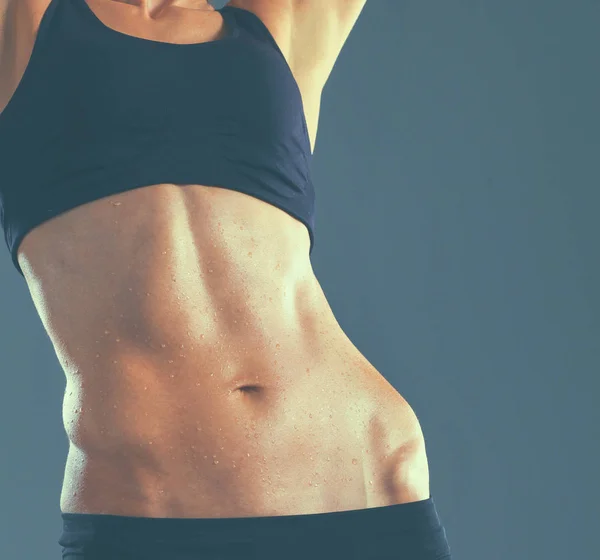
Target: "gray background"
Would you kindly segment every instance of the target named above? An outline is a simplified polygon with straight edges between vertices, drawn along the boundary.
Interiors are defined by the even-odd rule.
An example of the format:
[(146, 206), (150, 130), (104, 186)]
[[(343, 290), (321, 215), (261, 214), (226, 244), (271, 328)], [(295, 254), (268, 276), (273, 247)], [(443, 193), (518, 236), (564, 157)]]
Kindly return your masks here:
[[(598, 553), (599, 454), (598, 375), (600, 371), (600, 277), (597, 257), (600, 172), (599, 101), (600, 4), (597, 0), (425, 1), (370, 0), (326, 88), (313, 171), (318, 193), (318, 233), (313, 265), (341, 325), (362, 352), (410, 402), (421, 420), (428, 444), (433, 494), (450, 538), (455, 560), (559, 560), (591, 557)], [(59, 501), (67, 443), (61, 421), (63, 375), (25, 286), (5, 251), (0, 256), (1, 447), (0, 559), (60, 558), (57, 541), (61, 528)]]

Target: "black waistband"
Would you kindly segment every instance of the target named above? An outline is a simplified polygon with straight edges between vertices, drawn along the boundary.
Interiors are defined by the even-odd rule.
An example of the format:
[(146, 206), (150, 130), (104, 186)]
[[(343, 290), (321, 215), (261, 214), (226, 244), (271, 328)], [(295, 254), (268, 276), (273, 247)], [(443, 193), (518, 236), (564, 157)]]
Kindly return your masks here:
[(285, 549), (289, 557), (289, 546), (305, 550), (312, 548), (313, 552), (336, 549), (338, 555), (341, 549), (354, 550), (374, 547), (392, 549), (398, 554), (412, 554), (411, 559), (450, 558), (445, 531), (440, 521), (434, 502), (432, 498), (423, 501), (383, 507), (319, 514), (266, 517), (188, 519), (145, 518), (102, 515), (62, 514), (64, 524), (59, 543), (63, 547), (80, 550), (108, 549), (121, 551), (134, 550), (138, 553), (145, 551), (149, 558), (164, 558), (159, 554), (175, 556), (176, 549), (200, 556), (211, 551), (218, 553), (238, 547), (247, 554), (249, 550), (265, 552)]

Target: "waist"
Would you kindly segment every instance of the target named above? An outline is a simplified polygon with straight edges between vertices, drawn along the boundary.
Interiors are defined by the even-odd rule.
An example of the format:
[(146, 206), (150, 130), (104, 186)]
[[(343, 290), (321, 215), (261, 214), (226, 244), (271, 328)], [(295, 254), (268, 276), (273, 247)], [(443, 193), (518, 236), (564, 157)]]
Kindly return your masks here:
[[(413, 436), (402, 419), (408, 412), (401, 400), (350, 344), (328, 341), (310, 351), (299, 335), (292, 336), (273, 351), (267, 344), (253, 343), (246, 346), (222, 340), (213, 346), (175, 350), (189, 353), (183, 358), (167, 349), (153, 354), (129, 347), (108, 365), (68, 375), (63, 410), (64, 425), (70, 444), (61, 504), (63, 511), (86, 511), (162, 517), (234, 517), (320, 510), (327, 511), (342, 494), (350, 509), (364, 507), (367, 493), (383, 492), (392, 483), (388, 476), (394, 455), (398, 442)], [(376, 436), (370, 432), (375, 417), (378, 428)], [(366, 472), (382, 473), (365, 480)]]
[(175, 322), (172, 331), (165, 329), (164, 342), (145, 348), (120, 341), (118, 351), (113, 343), (99, 351), (91, 345), (87, 357), (78, 352), (71, 352), (65, 369), (67, 380), (63, 405), (63, 420), (70, 442), (85, 452), (125, 456), (125, 450), (142, 448), (151, 453), (160, 448), (171, 455), (185, 449), (179, 443), (211, 442), (212, 446), (227, 432), (237, 440), (248, 439), (251, 430), (264, 429), (270, 440), (277, 439), (276, 431), (302, 428), (302, 432), (321, 431), (330, 432), (333, 416), (339, 422), (346, 419), (347, 410), (354, 407), (367, 418), (372, 409), (365, 407), (364, 387), (378, 375), (349, 341), (345, 344), (333, 333), (323, 331), (320, 341), (299, 331), (249, 332), (238, 337), (213, 333), (197, 341), (185, 337), (173, 342), (179, 329)]
[(238, 363), (252, 365), (246, 380), (230, 378), (217, 365), (230, 361), (225, 354), (205, 354), (206, 362), (194, 362), (199, 367), (172, 369), (156, 367), (147, 354), (129, 352), (128, 358), (108, 369), (68, 378), (63, 410), (64, 423), (70, 443), (61, 503), (63, 512), (86, 512), (155, 517), (245, 517), (353, 509), (397, 503), (404, 498), (405, 458), (419, 428), (415, 415), (404, 400), (350, 344), (315, 352), (283, 350), (281, 354), (249, 352), (250, 359)]
[[(166, 314), (156, 322), (138, 318), (136, 327), (115, 312), (74, 323), (70, 333), (52, 337), (67, 378), (62, 418), (70, 444), (62, 506), (65, 511), (100, 511), (182, 516), (197, 515), (251, 515), (263, 511), (291, 511), (306, 497), (304, 488), (314, 483), (314, 495), (331, 492), (322, 481), (332, 481), (343, 465), (360, 471), (367, 428), (385, 389), (377, 383), (382, 379), (345, 336), (330, 311), (292, 308), (287, 314), (265, 294), (266, 303), (252, 314), (238, 300), (201, 314), (199, 302), (190, 300), (182, 307), (149, 310)], [(336, 483), (351, 485), (353, 501), (363, 494), (361, 477), (349, 475)], [(294, 482), (306, 477), (302, 487)], [(223, 494), (231, 497), (224, 505)]]

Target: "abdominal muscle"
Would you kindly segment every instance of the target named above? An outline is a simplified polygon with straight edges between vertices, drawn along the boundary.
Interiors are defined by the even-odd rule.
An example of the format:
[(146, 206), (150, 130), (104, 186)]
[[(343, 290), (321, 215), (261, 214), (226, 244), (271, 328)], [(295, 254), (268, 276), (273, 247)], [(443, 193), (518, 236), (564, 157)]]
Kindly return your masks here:
[(310, 241), (306, 227), (283, 211), (242, 193), (216, 187), (157, 185), (104, 198), (61, 215), (30, 232), (19, 249), (19, 259), (33, 299), (67, 378), (62, 418), (70, 444), (60, 505), (63, 512), (151, 517), (235, 517), (308, 514), (368, 508), (420, 500), (430, 497), (425, 460), (415, 470), (413, 457), (425, 457), (420, 425), (410, 406), (352, 344), (337, 323), (313, 271), (309, 257)]

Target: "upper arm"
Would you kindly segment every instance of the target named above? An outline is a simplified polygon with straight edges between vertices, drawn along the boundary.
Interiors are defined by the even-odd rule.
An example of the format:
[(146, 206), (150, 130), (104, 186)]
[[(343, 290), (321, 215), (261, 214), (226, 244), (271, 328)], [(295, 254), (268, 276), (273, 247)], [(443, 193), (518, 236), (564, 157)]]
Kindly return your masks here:
[(14, 0), (0, 0), (0, 17), (1, 19), (7, 10), (9, 5), (13, 3)]
[(366, 4), (366, 0), (296, 0), (293, 17), (294, 23), (292, 51), (292, 62), (300, 76), (307, 72), (324, 87), (328, 80), (342, 50)]
[(4, 30), (6, 23), (8, 13), (10, 8), (14, 4), (14, 0), (0, 0), (0, 49), (2, 44), (2, 39), (4, 35)]
[(9, 14), (10, 10), (14, 7), (15, 0), (0, 0), (0, 69), (2, 68), (7, 49), (8, 37), (8, 32), (7, 30)]
[(249, 10), (259, 16), (271, 30), (288, 57), (293, 71), (300, 79), (305, 78), (317, 82), (324, 87), (347, 40), (366, 4), (367, 0), (231, 0), (228, 5)]
[(3, 54), (8, 56), (8, 46), (16, 44), (16, 38), (26, 34), (34, 35), (38, 28), (43, 15), (47, 10), (51, 0), (0, 0), (0, 61)]

